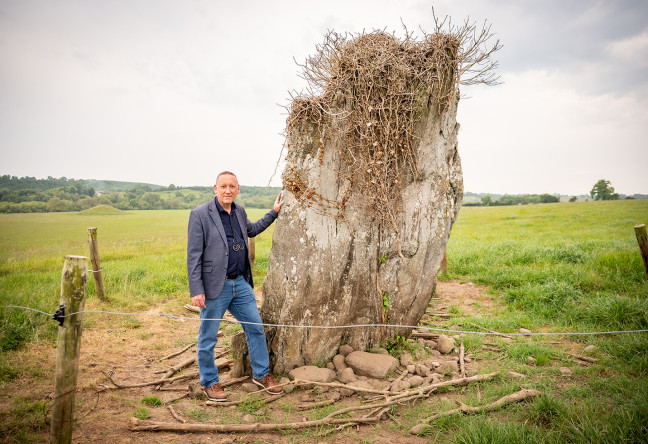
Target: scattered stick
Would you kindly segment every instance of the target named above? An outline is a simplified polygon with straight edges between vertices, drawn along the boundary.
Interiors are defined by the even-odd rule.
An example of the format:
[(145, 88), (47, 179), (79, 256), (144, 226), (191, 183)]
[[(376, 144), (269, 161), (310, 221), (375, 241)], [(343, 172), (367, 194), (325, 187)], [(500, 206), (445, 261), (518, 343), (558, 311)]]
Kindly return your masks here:
[[(223, 407), (240, 405), (246, 401), (246, 399), (241, 399), (237, 401), (224, 401), (226, 402), (218, 401), (214, 401), (206, 400), (206, 405)], [(262, 399), (263, 404), (269, 404), (285, 396), (285, 393), (282, 393), (278, 395), (270, 395)], [(250, 394), (256, 394), (256, 392)]]
[(418, 338), (426, 339), (430, 339), (434, 340), (438, 339), (439, 335), (440, 334), (434, 333), (422, 332), (414, 330), (411, 335)]
[(590, 357), (582, 356), (569, 353), (566, 352), (565, 354), (566, 354), (573, 357), (578, 359), (584, 361), (591, 363), (595, 363), (598, 362), (598, 359)]
[(449, 313), (440, 313), (436, 312), (438, 313), (425, 313), (426, 316), (435, 317), (450, 318), (456, 316), (455, 314)]
[[(471, 377), (437, 383), (433, 384), (387, 398), (386, 402), (362, 405), (340, 409), (319, 420), (292, 423), (218, 424), (181, 424), (145, 421), (134, 418), (130, 418), (129, 429), (133, 431), (219, 432), (257, 432), (307, 428), (325, 425), (333, 425), (340, 424), (342, 428), (363, 424), (370, 424), (378, 422), (391, 406), (397, 404), (402, 404), (427, 397), (430, 393), (441, 387), (454, 386), (464, 386), (470, 383), (494, 378), (499, 372), (477, 375)], [(335, 418), (337, 416), (360, 410), (371, 410), (369, 415), (350, 418)], [(317, 383), (310, 381), (298, 381), (303, 384), (328, 385), (332, 383)], [(220, 405), (226, 405), (232, 403), (213, 403)]]
[(189, 366), (195, 363), (196, 361), (196, 356), (194, 356), (172, 367), (166, 372), (162, 378), (162, 379), (166, 379), (172, 377), (177, 371), (181, 369)]
[(249, 376), (244, 376), (242, 377), (241, 377), (225, 381), (220, 383), (222, 387), (226, 387), (246, 380), (249, 379)]
[(317, 402), (305, 403), (297, 405), (297, 410), (307, 410), (320, 407), (327, 406), (333, 404), (338, 401), (340, 400), (338, 399), (329, 399)]
[(521, 389), (520, 391), (503, 397), (491, 403), (482, 406), (474, 407), (468, 406), (458, 401), (457, 401), (460, 407), (433, 415), (425, 419), (422, 423), (418, 424), (410, 429), (410, 434), (417, 435), (432, 428), (428, 423), (441, 417), (452, 415), (456, 413), (480, 413), (493, 411), (509, 404), (519, 402), (528, 398), (540, 395), (541, 391)]
[(175, 402), (188, 396), (191, 393), (187, 392), (183, 394), (182, 395), (172, 399), (165, 402), (165, 404), (169, 405)]
[(501, 352), (502, 350), (502, 349), (494, 347), (486, 346), (487, 345), (482, 345), (482, 349), (495, 352)]
[(460, 373), (462, 378), (466, 377), (465, 376), (465, 364), (464, 357), (465, 351), (463, 342), (461, 342), (460, 347), (459, 355)]
[(197, 376), (200, 374), (197, 372), (193, 372), (188, 374), (182, 375), (177, 376), (172, 378), (167, 378), (161, 379), (154, 381), (142, 383), (125, 385), (116, 383), (112, 377), (108, 373), (104, 372), (103, 373), (110, 381), (115, 387), (103, 386), (105, 390), (114, 389), (136, 388), (160, 384), (164, 382), (173, 382), (179, 380), (192, 378)]
[(175, 419), (182, 423), (186, 423), (187, 421), (178, 415), (175, 411), (171, 405), (167, 405), (167, 407), (172, 415)]
[(193, 312), (200, 313), (200, 309), (199, 307), (188, 304), (185, 304), (184, 307), (186, 309)]
[(160, 360), (164, 360), (172, 358), (179, 355), (183, 353), (191, 348), (196, 345), (195, 341), (194, 343), (190, 344), (182, 349), (164, 357), (160, 358)]

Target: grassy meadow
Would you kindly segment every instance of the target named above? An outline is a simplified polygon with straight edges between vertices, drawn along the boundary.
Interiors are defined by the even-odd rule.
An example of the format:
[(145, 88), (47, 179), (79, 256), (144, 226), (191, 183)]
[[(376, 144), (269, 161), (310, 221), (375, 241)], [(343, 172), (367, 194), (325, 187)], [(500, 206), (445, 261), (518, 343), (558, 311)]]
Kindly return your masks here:
[[(93, 279), (89, 275), (87, 309), (98, 310), (147, 311), (154, 304), (176, 299), (179, 307), (189, 301), (186, 271), (186, 235), (189, 210), (122, 211), (104, 206), (77, 213), (0, 214), (0, 305), (18, 305), (53, 313), (59, 305), (61, 273), (65, 255), (77, 255), (88, 256), (88, 227), (97, 227), (99, 251), (104, 275), (105, 290), (111, 301), (105, 305), (96, 296)], [(43, 314), (15, 309), (0, 309), (0, 352), (16, 348), (24, 341), (34, 337), (55, 337), (57, 325)], [(254, 281), (260, 285), (267, 271), (273, 226), (255, 238), (257, 259), (254, 272)], [(268, 210), (250, 209), (247, 215), (253, 220), (260, 218)]]
[[(464, 207), (453, 229), (447, 251), (449, 274), (442, 277), (484, 285), (503, 308), (494, 314), (464, 315), (461, 305), (450, 307), (451, 318), (436, 321), (429, 326), (516, 332), (521, 327), (544, 332), (584, 332), (648, 329), (648, 285), (633, 228), (638, 223), (648, 223), (648, 200), (565, 203), (499, 207)], [(540, 389), (543, 396), (525, 405), (516, 405), (494, 414), (456, 415), (437, 420), (429, 442), (487, 443), (584, 442), (648, 442), (648, 333), (599, 336), (550, 336), (507, 342), (497, 337), (488, 339), (503, 351), (498, 355), (482, 349), (487, 338), (469, 334), (463, 339), (467, 352), (477, 360), (496, 363), (492, 368), (518, 371), (527, 375), (527, 383), (501, 379), (499, 385), (477, 384), (461, 389), (471, 405), (490, 402), (521, 387)], [(165, 310), (179, 308), (189, 300), (185, 261), (187, 210), (133, 211), (124, 212), (104, 207), (80, 213), (0, 214), (0, 305), (22, 305), (52, 313), (58, 306), (61, 271), (65, 254), (87, 255), (87, 227), (97, 227), (106, 291), (112, 302), (106, 305), (96, 298), (93, 280), (89, 278), (87, 310), (144, 311), (165, 302)], [(0, 307), (0, 358), (30, 340), (54, 340), (57, 326), (47, 315)], [(397, 410), (402, 422), (385, 424), (406, 436), (408, 427), (430, 414), (455, 407), (442, 399)], [(569, 380), (561, 376), (551, 361), (569, 360), (564, 348), (581, 349), (586, 345), (596, 345), (597, 364), (573, 368), (575, 376)], [(273, 226), (257, 238), (255, 280), (259, 286), (267, 270)], [(20, 371), (0, 362), (0, 385), (20, 376)], [(84, 322), (100, 325), (104, 319), (98, 315), (88, 316)], [(266, 211), (247, 210), (251, 220), (259, 219)], [(528, 356), (536, 358), (536, 366), (527, 365)]]

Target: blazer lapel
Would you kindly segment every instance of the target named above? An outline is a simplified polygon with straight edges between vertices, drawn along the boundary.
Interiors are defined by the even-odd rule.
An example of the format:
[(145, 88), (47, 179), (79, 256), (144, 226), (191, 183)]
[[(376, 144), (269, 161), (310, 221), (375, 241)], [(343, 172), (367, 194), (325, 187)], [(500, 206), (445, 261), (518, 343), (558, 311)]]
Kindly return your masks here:
[(222, 239), (225, 244), (225, 247), (228, 248), (227, 239), (218, 210), (213, 199), (212, 199), (208, 206), (210, 215), (213, 221), (216, 226), (217, 230), (220, 234)]

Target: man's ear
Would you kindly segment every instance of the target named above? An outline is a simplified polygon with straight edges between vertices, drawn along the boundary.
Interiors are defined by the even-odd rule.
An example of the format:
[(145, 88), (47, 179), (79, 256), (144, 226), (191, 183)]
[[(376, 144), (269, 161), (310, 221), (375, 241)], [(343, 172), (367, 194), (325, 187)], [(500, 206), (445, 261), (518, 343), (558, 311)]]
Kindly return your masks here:
[(217, 185), (215, 185), (213, 186), (214, 190), (214, 193), (217, 194)]

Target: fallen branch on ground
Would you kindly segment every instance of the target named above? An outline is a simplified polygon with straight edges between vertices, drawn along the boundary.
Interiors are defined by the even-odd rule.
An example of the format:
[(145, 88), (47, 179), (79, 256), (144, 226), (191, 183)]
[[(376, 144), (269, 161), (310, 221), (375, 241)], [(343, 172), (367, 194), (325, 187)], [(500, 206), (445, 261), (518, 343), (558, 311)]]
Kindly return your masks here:
[(460, 374), (462, 378), (465, 377), (466, 372), (465, 371), (465, 364), (464, 357), (465, 351), (463, 342), (462, 341), (460, 345), (459, 358), (460, 370)]
[(520, 391), (503, 397), (491, 403), (482, 406), (474, 407), (468, 406), (458, 401), (457, 401), (460, 407), (444, 412), (436, 414), (424, 419), (422, 423), (418, 424), (410, 429), (410, 434), (417, 435), (432, 428), (428, 423), (441, 417), (452, 415), (456, 413), (480, 413), (492, 411), (513, 403), (519, 402), (528, 398), (540, 395), (541, 391), (521, 389)]
[[(136, 418), (130, 418), (129, 429), (133, 431), (220, 432), (228, 433), (233, 432), (257, 432), (307, 428), (325, 425), (333, 425), (340, 424), (342, 428), (360, 424), (369, 424), (379, 422), (391, 405), (402, 404), (426, 397), (438, 388), (452, 386), (464, 386), (470, 383), (494, 378), (499, 372), (477, 375), (470, 377), (441, 382), (422, 387), (390, 397), (385, 402), (362, 405), (340, 409), (319, 420), (291, 423), (272, 423), (266, 424), (262, 423), (248, 424), (183, 424), (143, 421)], [(369, 415), (351, 418), (335, 418), (337, 416), (360, 410), (370, 410)], [(299, 381), (304, 384), (327, 385), (332, 383), (316, 383), (309, 381)], [(212, 403), (216, 405), (227, 405), (232, 403)], [(373, 392), (380, 392), (375, 390), (369, 390)]]
[(192, 347), (196, 345), (195, 341), (194, 343), (190, 344), (182, 349), (173, 353), (170, 354), (164, 357), (160, 358), (160, 360), (164, 360), (172, 358), (181, 354), (186, 351)]
[(182, 423), (186, 423), (187, 421), (178, 415), (170, 404), (167, 407), (172, 415), (175, 419)]

